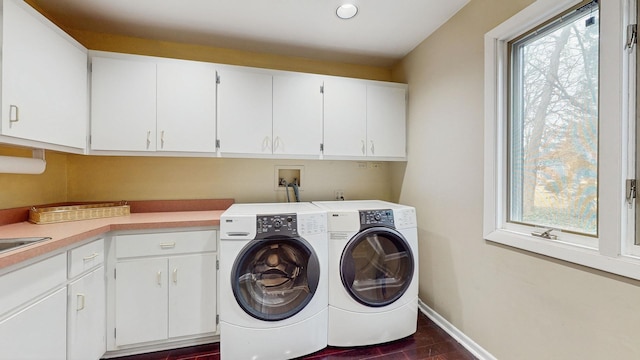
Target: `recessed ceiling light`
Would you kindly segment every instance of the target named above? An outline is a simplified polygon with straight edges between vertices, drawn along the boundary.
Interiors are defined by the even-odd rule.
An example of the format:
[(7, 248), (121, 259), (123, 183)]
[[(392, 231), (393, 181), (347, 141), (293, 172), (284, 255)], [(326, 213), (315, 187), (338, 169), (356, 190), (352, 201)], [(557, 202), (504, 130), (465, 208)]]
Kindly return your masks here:
[(340, 6), (339, 6), (336, 11), (337, 16), (342, 19), (350, 19), (354, 17), (357, 13), (358, 9), (355, 5), (351, 4), (344, 4)]

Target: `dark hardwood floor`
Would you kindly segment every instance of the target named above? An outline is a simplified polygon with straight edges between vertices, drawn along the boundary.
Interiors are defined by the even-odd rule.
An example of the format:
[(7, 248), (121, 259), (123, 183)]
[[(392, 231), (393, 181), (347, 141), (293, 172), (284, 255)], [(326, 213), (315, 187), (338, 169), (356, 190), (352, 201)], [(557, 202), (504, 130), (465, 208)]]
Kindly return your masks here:
[[(353, 348), (346, 348), (328, 347), (318, 352), (304, 356), (299, 360), (368, 360), (372, 359), (381, 360), (418, 360), (422, 359), (439, 360), (472, 360), (476, 359), (472, 354), (424, 315), (419, 312), (417, 327), (417, 332), (413, 335), (403, 339), (379, 345)], [(220, 360), (219, 344), (211, 344), (152, 353), (117, 358), (117, 360)], [(228, 360), (243, 360), (241, 359), (224, 359)]]

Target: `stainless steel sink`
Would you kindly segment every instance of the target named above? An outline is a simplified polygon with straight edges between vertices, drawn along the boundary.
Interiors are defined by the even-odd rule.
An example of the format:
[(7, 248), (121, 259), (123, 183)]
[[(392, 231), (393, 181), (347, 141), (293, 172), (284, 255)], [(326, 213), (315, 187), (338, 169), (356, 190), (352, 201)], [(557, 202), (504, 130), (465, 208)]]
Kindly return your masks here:
[(29, 245), (37, 242), (52, 239), (49, 237), (25, 237), (21, 238), (0, 238), (0, 252), (11, 250), (13, 250), (20, 247)]

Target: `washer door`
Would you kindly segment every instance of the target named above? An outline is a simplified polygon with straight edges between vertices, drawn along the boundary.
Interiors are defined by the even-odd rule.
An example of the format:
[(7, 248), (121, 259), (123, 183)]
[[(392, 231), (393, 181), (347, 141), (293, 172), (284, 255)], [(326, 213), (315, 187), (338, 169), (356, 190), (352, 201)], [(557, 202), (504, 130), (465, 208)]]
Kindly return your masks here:
[(302, 238), (273, 237), (259, 240), (255, 240), (246, 245), (237, 257), (231, 272), (231, 282), (234, 295), (238, 303), (246, 313), (260, 320), (275, 321), (287, 319), (302, 310), (309, 302), (317, 289), (320, 275), (319, 262), (310, 245)]
[(362, 304), (372, 307), (380, 307), (388, 305), (394, 302), (402, 296), (410, 285), (414, 271), (414, 258), (410, 246), (402, 234), (393, 229), (381, 227), (372, 227), (357, 234), (349, 241), (342, 254), (340, 265), (342, 283), (352, 298)]

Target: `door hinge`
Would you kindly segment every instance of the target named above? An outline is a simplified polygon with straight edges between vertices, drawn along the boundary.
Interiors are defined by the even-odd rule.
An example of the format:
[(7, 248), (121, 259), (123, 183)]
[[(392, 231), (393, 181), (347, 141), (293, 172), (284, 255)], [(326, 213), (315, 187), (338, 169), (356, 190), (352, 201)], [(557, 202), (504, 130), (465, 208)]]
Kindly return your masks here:
[(324, 145), (322, 142), (320, 145), (320, 151), (323, 152), (324, 150)]
[(218, 139), (217, 138), (215, 143), (216, 149), (220, 149), (220, 140)]
[(626, 182), (626, 193), (625, 191), (626, 196), (626, 200), (629, 206), (633, 205), (635, 198), (636, 200), (637, 190), (637, 184), (636, 179), (627, 179)]
[(114, 328), (114, 338), (116, 338), (116, 328)]
[(216, 270), (219, 270), (219, 260), (216, 260)]
[(114, 273), (113, 274), (115, 280), (117, 278), (116, 274), (116, 270), (114, 267)]
[(321, 85), (320, 88), (320, 93), (323, 94), (324, 94), (324, 85)]
[(216, 84), (220, 84), (221, 83), (220, 80), (220, 76), (217, 72), (216, 75)]
[(220, 324), (219, 323), (219, 314), (217, 314), (216, 317), (216, 325)]
[(637, 24), (628, 24), (627, 27), (626, 41), (624, 49), (627, 50), (631, 51), (633, 48), (637, 43)]

